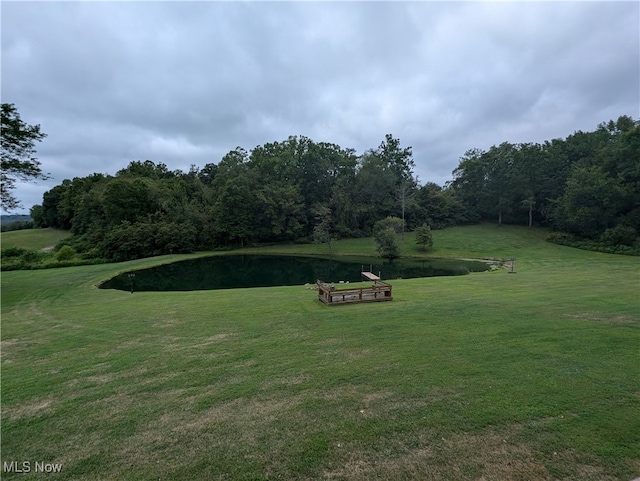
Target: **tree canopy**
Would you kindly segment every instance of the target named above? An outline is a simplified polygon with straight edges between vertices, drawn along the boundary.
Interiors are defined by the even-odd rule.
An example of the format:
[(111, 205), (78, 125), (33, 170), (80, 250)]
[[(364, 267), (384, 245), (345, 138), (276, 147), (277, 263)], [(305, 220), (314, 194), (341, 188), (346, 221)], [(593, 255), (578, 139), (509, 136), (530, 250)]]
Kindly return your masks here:
[(46, 179), (47, 175), (43, 174), (38, 160), (35, 156), (35, 144), (42, 141), (47, 135), (40, 130), (40, 125), (30, 125), (22, 121), (19, 113), (14, 104), (2, 103), (1, 108), (1, 155), (0, 184), (1, 202), (2, 208), (8, 211), (16, 210), (21, 204), (13, 193), (16, 181), (27, 181), (35, 179)]
[(333, 239), (376, 235), (388, 245), (396, 233), (426, 225), (434, 229), (480, 221), (548, 226), (578, 238), (600, 242), (640, 246), (640, 123), (626, 116), (621, 118), (601, 125), (593, 132), (577, 132), (564, 139), (554, 139), (541, 144), (504, 142), (487, 150), (471, 149), (463, 155), (450, 183), (442, 187), (429, 181), (421, 186), (414, 174), (412, 147), (401, 147), (399, 140), (388, 134), (380, 145), (359, 155), (352, 149), (293, 135), (283, 141), (264, 144), (248, 151), (240, 146), (226, 154), (217, 164), (210, 163), (201, 168), (194, 166), (187, 172), (169, 170), (166, 165), (149, 160), (134, 161), (114, 175), (97, 173), (81, 178), (67, 179), (44, 194), (42, 205), (32, 208), (35, 224), (72, 230), (71, 246), (82, 255), (118, 260), (161, 254), (279, 242), (326, 242), (330, 249)]
[(505, 142), (486, 151), (475, 149), (469, 151), (461, 158), (450, 186), (467, 211), (479, 219), (531, 225), (535, 223), (548, 226), (584, 239), (600, 240), (607, 230), (619, 226), (640, 234), (640, 122), (623, 115), (618, 120), (600, 124), (594, 132), (578, 131), (564, 139), (554, 139), (541, 144), (513, 144)]

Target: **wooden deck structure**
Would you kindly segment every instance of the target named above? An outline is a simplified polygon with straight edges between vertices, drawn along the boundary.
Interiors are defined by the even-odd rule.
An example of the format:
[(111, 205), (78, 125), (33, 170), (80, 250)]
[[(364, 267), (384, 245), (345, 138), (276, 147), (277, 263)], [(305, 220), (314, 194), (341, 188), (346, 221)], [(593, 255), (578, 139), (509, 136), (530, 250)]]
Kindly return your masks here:
[(371, 272), (368, 272), (362, 271), (361, 274), (363, 278), (373, 281), (381, 281), (380, 277), (378, 276), (377, 276)]
[(368, 302), (390, 301), (393, 299), (392, 294), (392, 285), (382, 281), (376, 276), (370, 273), (366, 273), (374, 277), (374, 283), (371, 287), (355, 288), (337, 289), (332, 285), (319, 280), (316, 283), (318, 291), (318, 299), (329, 306), (341, 304)]

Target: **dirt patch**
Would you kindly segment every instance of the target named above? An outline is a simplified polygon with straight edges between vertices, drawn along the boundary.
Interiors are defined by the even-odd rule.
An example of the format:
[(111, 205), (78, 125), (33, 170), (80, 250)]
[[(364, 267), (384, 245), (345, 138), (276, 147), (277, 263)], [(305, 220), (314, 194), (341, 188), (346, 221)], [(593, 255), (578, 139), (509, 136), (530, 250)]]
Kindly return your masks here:
[(167, 318), (169, 319), (164, 319), (158, 322), (153, 323), (151, 327), (158, 328), (171, 328), (179, 325), (183, 323), (184, 321), (180, 319), (176, 318)]
[(303, 373), (300, 374), (263, 382), (262, 387), (263, 390), (267, 390), (275, 386), (289, 386), (301, 384), (309, 380), (309, 376)]
[(0, 342), (0, 356), (4, 362), (9, 362), (6, 358), (12, 351), (13, 347), (18, 346), (21, 340), (13, 338), (15, 339), (8, 339)]
[(101, 416), (109, 418), (126, 411), (136, 404), (136, 398), (126, 394), (116, 394), (91, 402), (90, 405), (95, 406), (101, 414)]
[(97, 357), (103, 358), (112, 356), (121, 352), (125, 350), (136, 348), (140, 348), (144, 343), (139, 339), (132, 339), (123, 342), (111, 349), (107, 351), (100, 353)]
[[(431, 440), (423, 438), (409, 448), (402, 446), (399, 441), (393, 445), (387, 445), (384, 450), (366, 452), (356, 449), (351, 450), (347, 460), (342, 466), (324, 473), (327, 479), (347, 479), (351, 480), (388, 479), (404, 480), (419, 479), (473, 479), (479, 481), (528, 481), (533, 479), (542, 481), (554, 479), (534, 453), (525, 445), (512, 443), (499, 434), (491, 431), (480, 434), (457, 435), (447, 439)], [(349, 450), (354, 446), (339, 446)]]
[(100, 375), (90, 376), (86, 378), (86, 381), (93, 383), (101, 384), (105, 384), (113, 380), (115, 375), (111, 374), (103, 374), (105, 375)]
[(0, 342), (0, 353), (5, 352), (6, 349), (9, 348), (14, 345), (18, 344), (21, 340), (14, 338), (12, 339), (8, 339)]
[(205, 338), (200, 342), (196, 344), (191, 345), (190, 347), (195, 348), (200, 348), (212, 344), (226, 340), (232, 337), (234, 334), (224, 333), (220, 333), (215, 335)]
[(6, 416), (9, 420), (14, 420), (31, 417), (38, 417), (50, 411), (53, 403), (53, 397), (48, 397), (43, 399), (24, 403), (17, 406), (10, 406), (2, 405), (3, 418)]

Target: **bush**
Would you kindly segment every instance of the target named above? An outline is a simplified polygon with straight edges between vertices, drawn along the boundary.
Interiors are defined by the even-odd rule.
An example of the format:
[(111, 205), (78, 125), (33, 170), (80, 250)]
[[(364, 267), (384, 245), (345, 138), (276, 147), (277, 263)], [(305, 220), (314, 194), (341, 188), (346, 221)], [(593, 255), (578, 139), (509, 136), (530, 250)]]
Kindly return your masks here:
[(602, 235), (600, 239), (602, 243), (614, 246), (622, 245), (627, 246), (633, 246), (637, 238), (637, 233), (635, 227), (619, 224), (614, 227), (607, 229)]
[(48, 254), (41, 252), (40, 252), (33, 250), (26, 250), (26, 252), (21, 256), (23, 260), (27, 263), (32, 264), (38, 263), (39, 262), (45, 258), (48, 257)]
[(1, 268), (3, 271), (39, 268), (44, 260), (51, 257), (51, 254), (37, 251), (13, 247), (2, 251)]
[(433, 239), (431, 229), (429, 225), (425, 224), (416, 229), (415, 232), (416, 243), (422, 246), (422, 250), (430, 250), (433, 246)]
[(640, 242), (636, 241), (632, 246), (619, 244), (620, 245), (615, 245), (607, 244), (590, 240), (579, 239), (570, 234), (560, 232), (556, 232), (547, 236), (547, 241), (558, 244), (585, 250), (624, 255), (632, 255), (636, 256), (640, 255)]
[(70, 260), (71, 259), (76, 255), (76, 250), (72, 247), (68, 245), (65, 245), (57, 251), (55, 255), (56, 259), (61, 262)]
[(547, 236), (546, 240), (549, 242), (561, 245), (568, 245), (576, 240), (574, 235), (569, 233), (561, 232), (553, 232)]
[(374, 233), (389, 228), (393, 230), (397, 234), (403, 232), (403, 222), (401, 218), (389, 216), (384, 219), (379, 221), (375, 224), (373, 229)]
[(20, 257), (28, 251), (25, 249), (17, 247), (11, 247), (6, 249), (2, 250), (2, 257), (5, 258), (11, 258)]
[(396, 239), (396, 234), (393, 228), (388, 227), (376, 231), (374, 234), (374, 238), (377, 245), (377, 252), (383, 257), (391, 259), (395, 258), (399, 256), (399, 248)]
[(20, 230), (30, 229), (34, 228), (34, 223), (31, 221), (15, 221), (7, 223), (0, 225), (0, 231), (4, 232)]
[(194, 227), (188, 224), (168, 223), (163, 222), (157, 223), (132, 223), (125, 221), (106, 234), (99, 247), (101, 257), (117, 262), (166, 254), (188, 253), (194, 251), (197, 234)]

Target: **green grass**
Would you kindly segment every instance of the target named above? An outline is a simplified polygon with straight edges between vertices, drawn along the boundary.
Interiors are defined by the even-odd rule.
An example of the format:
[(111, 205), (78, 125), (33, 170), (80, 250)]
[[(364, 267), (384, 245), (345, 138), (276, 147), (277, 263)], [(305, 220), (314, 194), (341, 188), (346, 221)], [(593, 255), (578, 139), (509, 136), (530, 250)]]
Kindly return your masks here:
[(43, 229), (31, 229), (3, 232), (0, 237), (2, 249), (16, 247), (32, 250), (41, 250), (54, 247), (59, 241), (69, 236), (69, 231), (50, 228)]
[[(436, 256), (516, 258), (516, 275), (505, 270), (446, 278), (429, 278), (394, 281), (394, 302), (328, 307), (318, 301), (316, 293), (301, 286), (173, 293), (131, 293), (95, 289), (97, 283), (121, 271), (193, 256), (171, 256), (116, 264), (2, 273), (2, 461), (62, 463), (62, 473), (46, 475), (46, 479), (115, 480), (269, 479), (624, 480), (640, 476), (640, 264), (637, 258), (581, 251), (544, 242), (546, 231), (482, 225), (435, 231)], [(337, 242), (332, 249), (339, 254), (371, 254), (374, 246), (370, 238)], [(296, 245), (259, 249), (268, 252), (323, 253), (328, 246)], [(401, 247), (404, 255), (422, 255), (408, 235)], [(3, 479), (21, 479), (21, 474), (3, 473)]]

